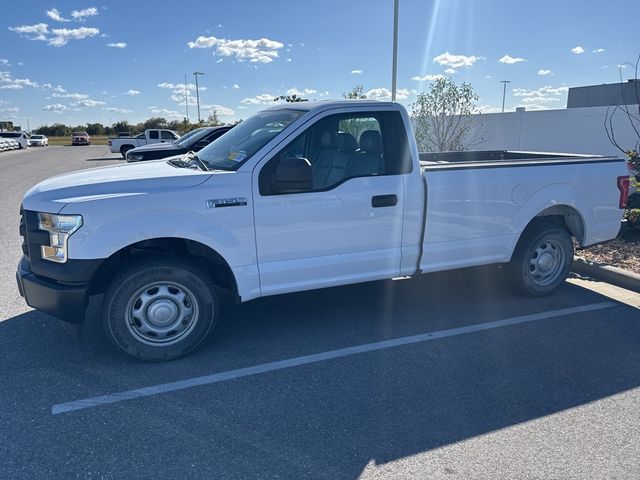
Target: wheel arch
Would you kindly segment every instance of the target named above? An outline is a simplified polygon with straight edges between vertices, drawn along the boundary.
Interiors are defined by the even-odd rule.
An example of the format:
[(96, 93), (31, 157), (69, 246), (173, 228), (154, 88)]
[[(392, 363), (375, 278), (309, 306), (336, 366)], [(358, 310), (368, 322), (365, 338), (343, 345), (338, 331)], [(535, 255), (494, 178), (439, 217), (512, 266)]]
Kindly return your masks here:
[(126, 246), (113, 253), (101, 263), (92, 276), (89, 287), (90, 294), (104, 293), (113, 277), (121, 268), (134, 262), (170, 255), (174, 255), (202, 261), (213, 279), (215, 285), (231, 292), (239, 300), (239, 292), (235, 276), (228, 262), (215, 250), (209, 246), (194, 240), (172, 237), (160, 237), (140, 241)]
[(556, 204), (543, 209), (531, 218), (521, 233), (512, 252), (511, 259), (515, 253), (518, 245), (524, 237), (527, 231), (533, 226), (543, 223), (548, 223), (562, 226), (577, 240), (580, 245), (584, 244), (586, 236), (586, 228), (584, 218), (576, 208), (570, 205), (564, 204)]

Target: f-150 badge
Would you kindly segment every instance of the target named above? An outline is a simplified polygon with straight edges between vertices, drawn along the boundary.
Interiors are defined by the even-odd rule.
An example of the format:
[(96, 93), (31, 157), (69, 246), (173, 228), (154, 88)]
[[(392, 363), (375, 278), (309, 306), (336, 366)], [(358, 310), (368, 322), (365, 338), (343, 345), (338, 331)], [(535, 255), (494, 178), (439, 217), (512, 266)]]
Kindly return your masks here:
[(206, 204), (208, 208), (219, 208), (224, 207), (243, 206), (247, 206), (247, 197), (237, 197), (235, 198), (229, 198), (215, 199), (207, 200)]

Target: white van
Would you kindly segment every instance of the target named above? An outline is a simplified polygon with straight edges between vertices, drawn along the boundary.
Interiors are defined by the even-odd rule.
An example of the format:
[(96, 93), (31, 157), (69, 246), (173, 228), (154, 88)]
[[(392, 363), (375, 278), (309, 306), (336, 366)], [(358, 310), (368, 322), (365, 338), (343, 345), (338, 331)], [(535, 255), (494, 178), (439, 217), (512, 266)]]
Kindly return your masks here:
[(20, 149), (29, 147), (29, 135), (25, 132), (0, 132), (0, 138), (5, 138), (17, 141), (20, 145)]

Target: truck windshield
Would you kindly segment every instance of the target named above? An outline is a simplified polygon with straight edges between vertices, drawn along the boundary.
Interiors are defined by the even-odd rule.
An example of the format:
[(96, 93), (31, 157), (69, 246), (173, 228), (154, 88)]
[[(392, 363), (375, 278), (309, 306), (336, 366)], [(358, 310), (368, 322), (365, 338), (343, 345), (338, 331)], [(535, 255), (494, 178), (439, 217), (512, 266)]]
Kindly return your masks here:
[(182, 147), (186, 147), (190, 143), (198, 140), (207, 134), (210, 130), (205, 127), (203, 127), (191, 131), (182, 136), (178, 139), (172, 142)]
[(203, 161), (210, 170), (236, 170), (254, 154), (285, 128), (307, 112), (303, 110), (284, 110), (267, 111), (261, 112), (236, 126), (227, 133), (217, 139), (198, 153), (198, 158)]

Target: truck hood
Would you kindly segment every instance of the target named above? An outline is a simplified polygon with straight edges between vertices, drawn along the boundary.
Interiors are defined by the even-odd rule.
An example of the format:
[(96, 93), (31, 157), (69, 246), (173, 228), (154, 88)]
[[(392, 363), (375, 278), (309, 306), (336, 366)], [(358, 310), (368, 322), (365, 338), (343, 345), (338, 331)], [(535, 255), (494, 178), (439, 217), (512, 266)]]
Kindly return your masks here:
[(103, 167), (84, 170), (52, 177), (36, 185), (25, 194), (24, 201), (24, 208), (28, 210), (42, 211), (57, 213), (68, 203), (78, 203), (119, 196), (128, 196), (144, 194), (156, 191), (165, 191), (193, 187), (202, 183), (210, 177), (211, 173), (192, 169), (175, 167), (164, 160)]

